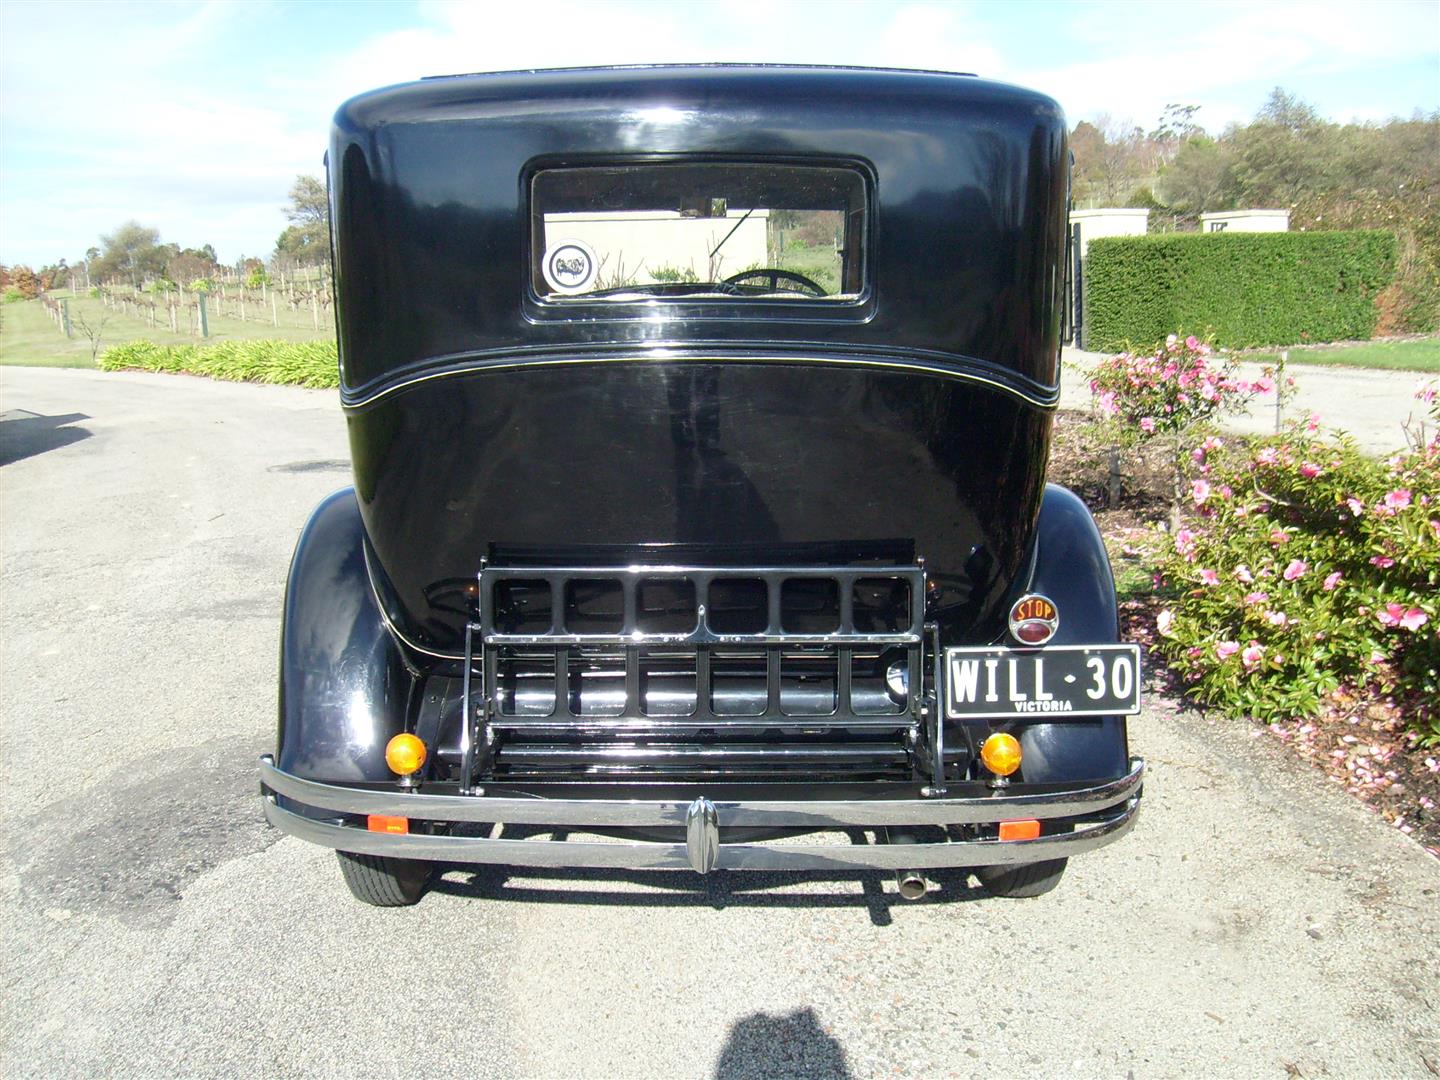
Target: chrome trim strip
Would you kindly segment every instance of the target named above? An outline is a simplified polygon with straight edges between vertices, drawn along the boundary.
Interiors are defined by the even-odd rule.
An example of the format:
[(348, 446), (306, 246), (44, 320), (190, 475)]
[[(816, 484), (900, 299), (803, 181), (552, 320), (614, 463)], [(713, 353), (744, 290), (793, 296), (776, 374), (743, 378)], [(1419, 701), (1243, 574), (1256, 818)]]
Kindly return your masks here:
[(362, 554), (367, 574), (367, 579), (376, 610), (389, 632), (403, 645), (416, 652), (439, 659), (464, 662), (465, 653), (446, 653), (437, 651), (418, 644), (408, 638), (392, 619), (376, 586), (368, 542), (362, 542)]
[(882, 357), (825, 357), (806, 354), (736, 356), (718, 352), (707, 352), (702, 355), (666, 349), (621, 356), (578, 356), (498, 359), (435, 371), (406, 378), (363, 397), (351, 398), (343, 387), (341, 392), (342, 408), (348, 411), (364, 409), (391, 395), (427, 382), (481, 372), (512, 370), (525, 367), (545, 367), (613, 363), (692, 362), (779, 363), (893, 368), (952, 378), (991, 387), (1037, 408), (1053, 410), (1059, 406), (1060, 384), (1047, 388), (1043, 396), (1030, 393), (1001, 381), (973, 372), (958, 370), (935, 363), (927, 364)]
[[(1132, 758), (1127, 776), (1095, 786), (1059, 792), (938, 799), (713, 801), (719, 826), (839, 828), (858, 827), (983, 824), (1012, 819), (1047, 819), (1097, 813), (1138, 795), (1146, 767), (1140, 758)], [(338, 813), (401, 816), (422, 820), (547, 825), (561, 827), (685, 827), (692, 802), (676, 801), (549, 799), (451, 795), (362, 789), (315, 782), (278, 770), (269, 754), (260, 760), (260, 780), (266, 789), (317, 809)]]
[(1074, 832), (1024, 841), (985, 840), (913, 844), (852, 845), (780, 844), (773, 845), (709, 843), (709, 826), (696, 826), (695, 851), (689, 843), (554, 841), (371, 832), (303, 817), (278, 807), (272, 795), (264, 799), (266, 820), (281, 831), (319, 845), (357, 853), (455, 863), (491, 863), (517, 866), (631, 869), (695, 869), (693, 858), (709, 869), (762, 870), (890, 870), (1018, 864), (1065, 857), (1089, 851), (1119, 839), (1133, 827), (1138, 816), (1139, 798), (1131, 798), (1121, 811), (1100, 822), (1079, 827)]

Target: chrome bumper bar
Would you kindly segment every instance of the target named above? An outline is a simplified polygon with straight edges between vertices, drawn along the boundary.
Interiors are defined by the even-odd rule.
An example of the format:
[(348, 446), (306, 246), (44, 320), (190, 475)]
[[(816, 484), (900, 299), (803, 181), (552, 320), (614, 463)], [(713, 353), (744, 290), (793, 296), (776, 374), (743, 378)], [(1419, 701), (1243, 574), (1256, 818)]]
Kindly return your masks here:
[[(1092, 787), (1061, 792), (926, 800), (754, 801), (579, 800), (443, 795), (369, 790), (314, 782), (280, 771), (268, 754), (260, 760), (266, 819), (277, 829), (311, 842), (349, 852), (456, 863), (490, 863), (521, 866), (699, 870), (916, 869), (1026, 863), (1075, 855), (1112, 842), (1129, 831), (1137, 818), (1144, 763), (1134, 758), (1127, 776)], [(980, 840), (888, 845), (844, 845), (808, 843), (728, 844), (720, 840), (726, 826), (835, 829), (895, 826), (991, 824), (1014, 819), (1050, 819), (1099, 815), (1099, 820), (1077, 826), (1073, 832), (1019, 841)], [(677, 827), (685, 830), (685, 843), (560, 841), (374, 832), (299, 815), (277, 805), (276, 794), (328, 813), (397, 816), (423, 821), (515, 824), (571, 829), (582, 828)]]

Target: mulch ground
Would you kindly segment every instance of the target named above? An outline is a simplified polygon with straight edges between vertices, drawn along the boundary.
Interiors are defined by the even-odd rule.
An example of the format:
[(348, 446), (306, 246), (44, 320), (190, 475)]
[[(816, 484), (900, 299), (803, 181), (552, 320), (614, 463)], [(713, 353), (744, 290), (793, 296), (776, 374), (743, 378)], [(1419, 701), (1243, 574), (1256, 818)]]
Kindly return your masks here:
[[(1404, 724), (1405, 702), (1374, 692), (1343, 689), (1330, 696), (1319, 716), (1265, 724), (1250, 720), (1255, 736), (1278, 740), (1400, 831), (1417, 839), (1430, 854), (1440, 859), (1440, 748), (1422, 749)], [(1118, 503), (1110, 505), (1108, 447), (1091, 433), (1085, 413), (1061, 410), (1057, 415), (1049, 478), (1074, 490), (1089, 505), (1107, 542), (1119, 581), (1145, 573), (1138, 551), (1144, 540), (1166, 521), (1165, 474), (1161, 462), (1127, 460)], [(1155, 617), (1164, 604), (1158, 597), (1122, 587), (1121, 619), (1123, 640), (1141, 643), (1153, 684), (1177, 712), (1200, 711), (1186, 701), (1183, 683), (1154, 649)]]

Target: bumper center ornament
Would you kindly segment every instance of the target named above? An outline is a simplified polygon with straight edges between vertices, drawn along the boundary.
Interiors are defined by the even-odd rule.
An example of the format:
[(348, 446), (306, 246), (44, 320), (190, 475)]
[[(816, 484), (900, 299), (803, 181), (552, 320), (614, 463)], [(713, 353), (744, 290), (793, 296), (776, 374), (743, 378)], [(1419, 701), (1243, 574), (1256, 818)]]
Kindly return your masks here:
[(706, 874), (716, 867), (719, 859), (719, 832), (718, 815), (714, 804), (707, 798), (700, 796), (691, 803), (686, 816), (686, 836), (687, 854), (690, 865), (697, 873)]

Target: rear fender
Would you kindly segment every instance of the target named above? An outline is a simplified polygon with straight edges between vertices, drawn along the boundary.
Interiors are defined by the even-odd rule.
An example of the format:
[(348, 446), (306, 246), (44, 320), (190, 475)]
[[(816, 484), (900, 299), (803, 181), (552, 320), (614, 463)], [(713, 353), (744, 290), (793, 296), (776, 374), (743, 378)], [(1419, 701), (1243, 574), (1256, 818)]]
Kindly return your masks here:
[[(1100, 533), (1086, 505), (1072, 492), (1056, 484), (1047, 484), (1039, 518), (1036, 561), (1030, 589), (1053, 600), (1061, 616), (1053, 644), (1104, 644), (1119, 641), (1118, 612), (1111, 566)], [(1129, 769), (1126, 719), (1122, 716), (1078, 719), (1029, 725), (1018, 733), (1023, 751), (1022, 777), (1026, 782), (1041, 783), (1112, 779), (1125, 776)]]
[(363, 526), (353, 488), (330, 495), (317, 507), (302, 532), (292, 559), (284, 603), (281, 643), (277, 762), (282, 771), (323, 782), (389, 781), (395, 779), (383, 760), (387, 739), (402, 730), (417, 680), (379, 611), (365, 563)]

